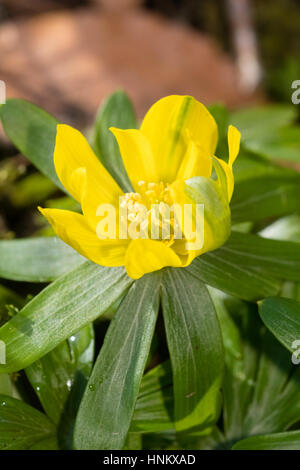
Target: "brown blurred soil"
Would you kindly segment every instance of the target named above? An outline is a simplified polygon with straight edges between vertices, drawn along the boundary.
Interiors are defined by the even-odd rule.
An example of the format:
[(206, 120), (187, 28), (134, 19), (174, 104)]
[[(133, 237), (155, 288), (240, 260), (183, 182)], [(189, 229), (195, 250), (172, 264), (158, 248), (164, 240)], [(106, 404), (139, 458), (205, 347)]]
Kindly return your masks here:
[(6, 82), (8, 97), (23, 97), (43, 107), (63, 121), (82, 126), (89, 124), (100, 102), (110, 93), (119, 88), (126, 90), (132, 99), (141, 118), (152, 103), (159, 98), (172, 93), (191, 94), (204, 103), (223, 102), (232, 108), (254, 102), (260, 97), (245, 95), (240, 91), (237, 82), (237, 71), (233, 61), (223, 53), (212, 39), (186, 26), (178, 24), (141, 8), (123, 8), (117, 9), (101, 8), (94, 5), (79, 9), (47, 12), (31, 17), (20, 17), (0, 23), (0, 78)]

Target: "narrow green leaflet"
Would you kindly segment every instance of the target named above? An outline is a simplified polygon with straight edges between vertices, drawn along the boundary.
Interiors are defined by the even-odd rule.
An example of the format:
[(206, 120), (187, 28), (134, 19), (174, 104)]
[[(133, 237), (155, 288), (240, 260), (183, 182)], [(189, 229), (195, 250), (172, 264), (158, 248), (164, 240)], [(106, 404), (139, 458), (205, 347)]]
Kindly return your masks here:
[(45, 289), (30, 302), (15, 316), (7, 323), (0, 328), (0, 338), (6, 345), (6, 365), (0, 365), (0, 373), (13, 372), (25, 368), (53, 349), (59, 344), (83, 327), (106, 312), (127, 289), (133, 281), (128, 278), (123, 268), (112, 268), (102, 267), (90, 262), (86, 262), (78, 268), (53, 283)]
[(175, 424), (178, 431), (190, 428), (204, 429), (214, 424), (219, 416), (220, 408), (220, 390), (223, 374), (224, 358), (222, 338), (219, 324), (213, 304), (205, 286), (186, 272), (178, 269), (169, 269), (164, 272), (162, 288), (162, 301), (165, 326), (173, 373), (175, 409)]
[(96, 120), (93, 138), (93, 146), (97, 155), (103, 164), (124, 191), (129, 192), (133, 190), (125, 169), (121, 156), (117, 142), (113, 134), (109, 130), (110, 127), (116, 127), (122, 129), (131, 129), (137, 127), (136, 115), (129, 97), (122, 91), (117, 91), (111, 95), (107, 100), (100, 108)]
[(19, 99), (8, 99), (5, 105), (0, 106), (0, 116), (5, 132), (9, 138), (22, 154), (28, 158), (37, 168), (54, 182), (60, 189), (64, 189), (56, 174), (53, 161), (53, 154), (55, 145), (57, 120), (49, 114), (43, 110), (29, 102)]
[(233, 450), (300, 450), (300, 431), (289, 431), (291, 432), (280, 433), (265, 435), (255, 436), (242, 440), (238, 442), (233, 446)]
[(130, 428), (130, 432), (158, 432), (175, 428), (173, 414), (174, 416), (174, 404), (172, 380), (172, 372), (170, 362), (166, 361), (158, 366), (151, 370), (143, 377), (131, 424)]
[(272, 333), (290, 352), (299, 354), (300, 340), (300, 302), (291, 299), (281, 298), (268, 298), (259, 302), (259, 313), (264, 323)]
[(239, 259), (234, 258), (228, 259), (223, 258), (222, 248), (212, 252), (201, 255), (195, 259), (191, 265), (184, 269), (198, 279), (211, 286), (242, 299), (249, 300), (255, 300), (270, 296), (278, 295), (280, 288), (280, 282), (270, 277), (266, 278), (266, 276), (261, 274), (250, 267), (241, 265)]
[(65, 409), (66, 403), (75, 380), (79, 377), (87, 383), (92, 367), (94, 352), (94, 337), (92, 325), (88, 325), (72, 336), (26, 369), (26, 374), (30, 382), (34, 388), (41, 402), (46, 413), (53, 422), (58, 424)]
[(42, 238), (33, 238), (14, 240), (0, 240), (0, 277), (11, 280), (31, 282), (49, 282), (69, 272), (84, 262), (86, 260), (70, 247), (56, 237), (44, 237)]
[(144, 276), (133, 284), (118, 310), (110, 325), (80, 406), (75, 428), (75, 449), (121, 449), (124, 445), (127, 433), (129, 429), (152, 339), (158, 311), (159, 301), (160, 273), (152, 273)]
[(56, 430), (53, 424), (45, 415), (21, 401), (4, 395), (0, 395), (0, 450), (25, 450), (46, 439), (51, 438), (55, 435)]
[(266, 177), (259, 177), (251, 178), (236, 184), (231, 204), (232, 223), (238, 223), (248, 221), (257, 221), (272, 217), (279, 217), (293, 213), (299, 209), (299, 190), (300, 180), (299, 176), (270, 176)]

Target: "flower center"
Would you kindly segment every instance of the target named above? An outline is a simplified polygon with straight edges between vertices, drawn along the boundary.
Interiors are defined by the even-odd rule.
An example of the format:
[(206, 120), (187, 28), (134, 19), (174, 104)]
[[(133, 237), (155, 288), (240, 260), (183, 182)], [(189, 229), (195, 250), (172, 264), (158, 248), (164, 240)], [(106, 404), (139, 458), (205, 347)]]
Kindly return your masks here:
[(121, 222), (127, 221), (134, 224), (140, 231), (140, 237), (144, 238), (147, 233), (147, 237), (162, 240), (169, 245), (173, 243), (174, 235), (174, 213), (170, 209), (172, 205), (172, 200), (169, 185), (162, 182), (156, 183), (140, 181), (138, 184), (139, 188), (139, 192), (125, 193), (121, 200), (120, 206), (123, 211), (120, 218)]

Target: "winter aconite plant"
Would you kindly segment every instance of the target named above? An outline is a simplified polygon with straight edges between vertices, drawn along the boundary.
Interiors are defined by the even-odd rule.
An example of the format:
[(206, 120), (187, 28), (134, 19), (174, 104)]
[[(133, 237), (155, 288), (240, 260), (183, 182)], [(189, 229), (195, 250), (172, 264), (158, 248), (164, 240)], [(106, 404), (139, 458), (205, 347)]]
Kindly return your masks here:
[[(230, 233), (230, 215), (229, 204), (234, 188), (232, 166), (239, 151), (240, 133), (231, 125), (228, 132), (229, 160), (228, 164), (214, 156), (218, 137), (217, 125), (213, 117), (202, 104), (187, 96), (169, 96), (157, 102), (146, 115), (139, 130), (133, 129), (126, 130), (111, 128), (118, 142), (124, 165), (132, 186), (132, 191), (124, 193), (113, 178), (99, 161), (82, 134), (68, 126), (58, 124), (54, 156), (54, 163), (57, 175), (68, 192), (81, 204), (82, 214), (53, 209), (40, 209), (50, 222), (59, 237), (88, 259), (105, 266), (125, 266), (128, 275), (134, 279), (167, 266), (182, 267), (189, 265), (193, 259), (203, 253), (216, 249), (226, 241)], [(204, 219), (197, 217), (196, 203), (203, 204)], [(212, 179), (213, 167), (217, 175), (217, 180)], [(186, 209), (190, 209), (190, 225)], [(100, 221), (100, 216), (105, 216), (104, 220)], [(165, 230), (167, 221), (170, 226)]]
[[(0, 287), (0, 449), (219, 449), (300, 448), (300, 397), (298, 360), (300, 333), (300, 261), (299, 174), (292, 169), (277, 165), (276, 159), (298, 159), (299, 137), (295, 109), (284, 106), (257, 108), (230, 113), (221, 105), (206, 107), (190, 96), (169, 96), (154, 103), (139, 126), (130, 99), (122, 92), (115, 92), (101, 107), (87, 138), (34, 105), (22, 100), (10, 99), (0, 107), (0, 115), (5, 133), (15, 146), (42, 174), (34, 173), (33, 168), (15, 178), (12, 186), (0, 193), (18, 213), (35, 215), (30, 238), (0, 240), (0, 277), (6, 280)], [(53, 230), (37, 210), (37, 204), (52, 226)]]

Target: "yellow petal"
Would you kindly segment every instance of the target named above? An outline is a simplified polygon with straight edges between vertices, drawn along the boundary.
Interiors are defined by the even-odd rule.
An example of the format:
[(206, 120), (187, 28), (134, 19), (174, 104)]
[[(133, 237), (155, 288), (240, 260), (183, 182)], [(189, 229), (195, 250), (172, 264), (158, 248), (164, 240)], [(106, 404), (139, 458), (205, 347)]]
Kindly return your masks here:
[(210, 177), (212, 169), (212, 160), (211, 156), (206, 153), (197, 143), (191, 140), (189, 143), (186, 154), (183, 159), (180, 166), (176, 179), (180, 179), (184, 180), (196, 176), (203, 176)]
[(221, 166), (224, 172), (225, 172), (227, 185), (227, 194), (228, 200), (230, 203), (230, 199), (231, 200), (234, 188), (234, 178), (233, 174), (232, 167), (223, 160), (216, 157), (215, 158), (217, 161)]
[(43, 209), (39, 207), (40, 212), (46, 217), (59, 237), (83, 256), (98, 264), (108, 266), (119, 266), (124, 265), (126, 249), (128, 245), (128, 241), (110, 240), (102, 240), (98, 239), (96, 232), (91, 229), (83, 215), (70, 211), (54, 209)]
[(205, 106), (190, 96), (183, 96), (173, 95), (162, 99), (155, 103), (150, 109), (146, 115), (141, 126), (142, 133), (146, 136), (150, 143), (159, 173), (159, 180), (166, 182), (170, 182), (174, 181), (180, 165), (185, 155), (189, 139), (196, 141), (207, 155), (213, 156), (217, 145), (218, 133), (216, 122)]
[(172, 249), (160, 241), (148, 239), (137, 239), (131, 241), (126, 253), (125, 266), (127, 273), (132, 279), (138, 279), (147, 273), (159, 270), (167, 266), (178, 267), (182, 266), (180, 258), (176, 255)]
[(54, 153), (54, 163), (57, 174), (60, 180), (69, 193), (79, 202), (81, 202), (83, 186), (85, 182), (83, 168), (89, 173), (89, 179), (88, 184), (93, 186), (93, 188), (98, 188), (95, 198), (101, 192), (101, 199), (98, 203), (103, 202), (109, 203), (115, 201), (118, 196), (122, 191), (112, 177), (100, 162), (90, 147), (84, 136), (77, 130), (67, 125), (57, 125), (56, 143)]
[(222, 168), (226, 175), (228, 200), (230, 202), (233, 193), (234, 187), (234, 177), (232, 169), (232, 166), (236, 159), (239, 152), (241, 135), (240, 133), (234, 126), (230, 125), (228, 131), (228, 140), (229, 156), (229, 160), (227, 164), (224, 160), (215, 157), (215, 158)]
[(127, 173), (135, 191), (138, 192), (138, 181), (144, 181), (157, 182), (158, 174), (155, 168), (155, 163), (150, 145), (146, 137), (139, 130), (133, 129), (124, 130), (111, 127), (110, 129), (116, 138), (118, 143), (124, 164)]
[(228, 137), (229, 157), (229, 165), (232, 166), (239, 152), (241, 135), (237, 128), (233, 127), (235, 126), (230, 125), (228, 131)]

